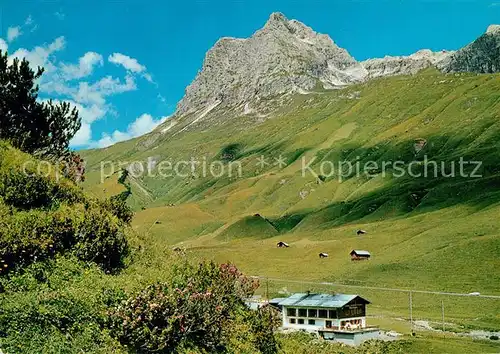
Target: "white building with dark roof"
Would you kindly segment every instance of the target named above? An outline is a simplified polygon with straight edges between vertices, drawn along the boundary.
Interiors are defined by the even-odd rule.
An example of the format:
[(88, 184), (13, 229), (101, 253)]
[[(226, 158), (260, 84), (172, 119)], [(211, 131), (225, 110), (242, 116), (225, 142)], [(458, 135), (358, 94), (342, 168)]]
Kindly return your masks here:
[(319, 294), (297, 293), (279, 302), (279, 304), (282, 308), (283, 320), (283, 328), (292, 328), (313, 331), (324, 328), (343, 329), (347, 327), (354, 328), (362, 328), (366, 327), (366, 305), (371, 303), (357, 295), (350, 295), (338, 294), (334, 295), (324, 294)]
[(380, 335), (378, 328), (370, 327), (366, 326), (366, 305), (371, 303), (358, 295), (353, 295), (337, 294), (333, 295), (327, 294), (297, 293), (279, 301), (278, 305), (282, 308), (283, 329), (292, 329), (305, 330), (311, 332), (317, 332), (321, 337), (352, 345), (357, 345), (366, 340), (376, 338)]

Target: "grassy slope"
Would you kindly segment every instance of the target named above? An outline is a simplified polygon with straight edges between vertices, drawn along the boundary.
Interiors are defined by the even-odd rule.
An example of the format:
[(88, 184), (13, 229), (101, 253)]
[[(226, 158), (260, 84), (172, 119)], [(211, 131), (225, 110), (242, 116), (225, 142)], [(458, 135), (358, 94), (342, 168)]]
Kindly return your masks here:
[[(138, 186), (132, 185), (133, 204), (138, 211), (133, 224), (150, 247), (160, 249), (181, 242), (196, 256), (233, 261), (247, 273), (290, 279), (352, 282), (357, 284), (464, 292), (479, 291), (483, 293), (500, 294), (500, 224), (497, 220), (500, 210), (500, 75), (441, 75), (431, 70), (412, 77), (398, 77), (383, 79), (337, 91), (298, 96), (272, 118), (248, 128), (252, 117), (241, 117), (204, 131), (198, 130), (161, 136), (149, 147), (144, 144), (152, 139), (150, 135), (104, 149), (83, 152), (90, 163), (88, 187), (97, 188), (100, 161), (146, 161), (149, 156), (174, 162), (192, 157), (214, 159), (229, 143), (241, 146), (238, 158), (243, 164), (243, 178), (161, 178), (153, 176), (136, 179)], [(407, 178), (358, 176), (340, 181), (336, 174), (322, 182), (312, 175), (300, 176), (301, 158), (335, 162), (341, 160), (377, 161), (422, 159), (424, 154), (435, 160), (452, 161), (462, 156), (466, 159), (483, 161), (483, 179), (445, 178)], [(455, 319), (466, 322), (475, 316), (479, 325), (500, 328), (500, 305), (497, 300), (484, 303), (476, 317), (469, 302), (456, 305)], [(366, 292), (365, 296), (372, 296), (374, 312), (391, 310), (396, 314), (406, 313), (407, 299), (387, 298), (386, 294)], [(269, 238), (256, 237), (254, 223), (248, 223), (248, 217), (258, 213), (271, 222), (280, 235)], [(261, 169), (256, 166), (256, 158), (263, 155), (270, 160), (283, 154), (289, 165), (282, 169), (272, 166)], [(347, 254), (354, 248), (368, 249), (374, 255), (370, 262), (352, 263)], [(439, 306), (429, 305), (423, 297), (415, 316), (439, 317)], [(413, 145), (418, 137), (428, 140), (424, 149), (416, 158)], [(277, 239), (290, 243), (290, 249), (276, 249)], [(354, 235), (358, 227), (367, 230), (368, 234), (361, 237)], [(330, 253), (328, 260), (321, 260), (316, 256), (320, 252)], [(349, 95), (360, 91), (360, 100)], [(164, 207), (172, 202), (177, 206)]]

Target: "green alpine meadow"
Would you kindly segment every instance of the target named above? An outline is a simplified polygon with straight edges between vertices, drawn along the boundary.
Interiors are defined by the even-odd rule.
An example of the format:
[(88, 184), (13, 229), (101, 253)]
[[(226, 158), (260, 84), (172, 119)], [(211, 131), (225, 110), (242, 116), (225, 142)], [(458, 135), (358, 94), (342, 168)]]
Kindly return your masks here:
[[(200, 69), (168, 116), (157, 119), (148, 114), (96, 140), (96, 127), (129, 116), (117, 107), (151, 104), (149, 99), (113, 101), (110, 96), (134, 90), (143, 83), (160, 92), (161, 76), (130, 56), (111, 51), (107, 57), (90, 50), (75, 63), (53, 58), (67, 44), (63, 38), (32, 50), (12, 49), (20, 36), (37, 34), (35, 13), (21, 25), (0, 33), (0, 80), (0, 354), (23, 353), (304, 353), (385, 353), (500, 353), (500, 25), (491, 25), (470, 43), (455, 50), (421, 50), (409, 55), (357, 60), (328, 36), (275, 11), (245, 38), (223, 37), (210, 44), (202, 62), (193, 54)], [(90, 75), (109, 68), (126, 70), (121, 80), (110, 74), (91, 84)], [(66, 21), (62, 8), (57, 10), (57, 21)], [(95, 43), (108, 43), (105, 30)]]

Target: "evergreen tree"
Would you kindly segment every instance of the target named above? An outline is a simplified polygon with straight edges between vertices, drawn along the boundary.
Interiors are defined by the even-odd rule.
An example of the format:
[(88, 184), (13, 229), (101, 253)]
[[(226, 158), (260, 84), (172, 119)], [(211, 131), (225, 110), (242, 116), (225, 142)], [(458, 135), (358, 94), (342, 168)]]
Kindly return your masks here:
[(39, 67), (36, 71), (32, 70), (28, 61), (15, 59), (9, 63), (7, 52), (0, 51), (0, 138), (8, 141), (14, 146), (26, 152), (56, 159), (66, 156), (69, 151), (69, 141), (81, 127), (81, 121), (77, 109), (66, 102), (56, 103), (51, 101), (45, 102), (38, 102), (38, 86), (35, 82), (43, 75), (44, 69)]

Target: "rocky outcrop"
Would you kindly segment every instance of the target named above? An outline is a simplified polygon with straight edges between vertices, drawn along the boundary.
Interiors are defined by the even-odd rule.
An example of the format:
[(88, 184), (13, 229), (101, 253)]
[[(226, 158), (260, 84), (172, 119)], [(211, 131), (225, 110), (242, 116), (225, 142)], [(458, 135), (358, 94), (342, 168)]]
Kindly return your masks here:
[(455, 53), (438, 64), (438, 67), (444, 72), (466, 72), (489, 73), (493, 73), (500, 72), (500, 25), (491, 25), (484, 34), (473, 42)]
[(427, 49), (425, 50), (421, 50), (409, 56), (387, 56), (383, 58), (370, 59), (362, 62), (361, 63), (367, 72), (367, 79), (384, 76), (403, 75), (413, 75), (424, 69), (434, 66), (448, 57), (453, 54), (453, 52), (447, 51), (433, 52)]
[(346, 50), (339, 47), (326, 35), (317, 33), (300, 22), (286, 19), (282, 13), (273, 13), (263, 28), (247, 39), (221, 38), (206, 55), (202, 69), (191, 85), (187, 87), (185, 95), (178, 106), (178, 114), (184, 114), (192, 111), (196, 111), (217, 101), (232, 105), (238, 105), (264, 98), (296, 92), (306, 92), (318, 87), (331, 88), (340, 87), (365, 80), (366, 71)]
[(221, 114), (229, 117), (248, 116), (261, 121), (280, 105), (286, 104), (292, 93), (306, 94), (314, 91), (339, 88), (378, 77), (398, 75), (413, 75), (426, 68), (436, 67), (445, 72), (455, 72), (466, 71), (482, 73), (500, 72), (500, 25), (491, 25), (485, 34), (469, 45), (455, 52), (422, 50), (408, 56), (390, 56), (358, 62), (344, 49), (336, 45), (328, 35), (317, 33), (307, 26), (295, 20), (288, 20), (282, 13), (273, 13), (263, 28), (254, 33), (251, 37), (246, 39), (230, 38), (222, 38), (207, 52), (202, 68), (194, 80), (186, 89), (185, 95), (178, 105), (173, 118), (159, 127), (156, 131), (173, 135), (189, 129), (194, 125), (203, 124), (207, 126), (218, 123), (223, 119)]

